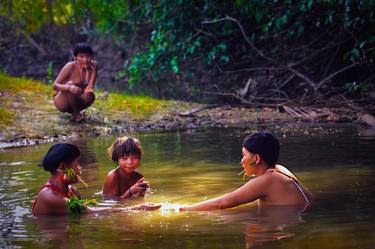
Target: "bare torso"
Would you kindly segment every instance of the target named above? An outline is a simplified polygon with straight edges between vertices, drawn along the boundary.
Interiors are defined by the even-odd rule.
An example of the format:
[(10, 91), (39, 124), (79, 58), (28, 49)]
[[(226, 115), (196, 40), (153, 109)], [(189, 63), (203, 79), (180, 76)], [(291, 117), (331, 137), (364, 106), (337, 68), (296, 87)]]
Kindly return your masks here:
[(67, 191), (60, 190), (55, 188), (51, 188), (48, 181), (39, 192), (37, 197), (34, 201), (33, 205), (32, 210), (33, 215), (48, 215), (63, 214), (67, 214), (68, 210), (66, 204), (69, 198), (75, 195), (80, 199), (80, 194), (77, 190), (72, 187), (68, 186)]
[(274, 170), (269, 170), (262, 175), (257, 178), (264, 178), (268, 185), (263, 196), (260, 196), (258, 202), (258, 206), (283, 205), (308, 205), (312, 197), (310, 193), (299, 182), (297, 178), (288, 170), (284, 167), (278, 164)]
[(129, 188), (135, 184), (142, 178), (143, 178), (143, 175), (138, 172), (134, 172), (130, 175), (124, 173), (121, 169), (122, 168), (117, 168), (108, 173), (103, 188), (103, 195), (117, 197), (122, 196)]
[(179, 209), (183, 211), (202, 211), (216, 209), (221, 209), (235, 207), (239, 205), (252, 202), (258, 200), (258, 207), (267, 206), (296, 205), (306, 208), (309, 204), (313, 197), (310, 192), (306, 189), (290, 171), (281, 165), (277, 165), (274, 169), (266, 169), (261, 174), (247, 182), (247, 183), (235, 190), (222, 196), (204, 201), (184, 207)]
[(80, 87), (85, 87), (89, 85), (90, 80), (93, 76), (93, 74), (96, 69), (96, 63), (93, 63), (86, 67), (82, 68), (79, 66), (77, 62), (73, 61), (68, 63), (67, 63), (61, 71), (55, 81), (55, 83), (62, 84), (66, 84), (67, 82), (71, 82), (71, 83)]
[(79, 66), (78, 62), (74, 61), (66, 64), (60, 72), (54, 83), (54, 88), (55, 92), (54, 99), (54, 103), (57, 109), (62, 112), (67, 112), (72, 114), (74, 120), (79, 121), (85, 117), (79, 112), (82, 110), (87, 108), (94, 102), (95, 98), (93, 91), (94, 84), (96, 80), (97, 71), (97, 67), (95, 62), (90, 62), (87, 66), (83, 67)]

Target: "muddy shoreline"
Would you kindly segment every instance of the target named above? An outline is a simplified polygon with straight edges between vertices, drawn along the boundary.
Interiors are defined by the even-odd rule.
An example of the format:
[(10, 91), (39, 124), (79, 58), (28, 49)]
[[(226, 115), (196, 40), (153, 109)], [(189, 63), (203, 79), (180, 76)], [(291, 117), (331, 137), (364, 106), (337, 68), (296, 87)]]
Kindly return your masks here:
[[(357, 126), (362, 127), (362, 125), (349, 122), (330, 122), (322, 120), (304, 120), (298, 119), (286, 113), (281, 113), (276, 110), (268, 108), (260, 111), (251, 108), (224, 106), (202, 111), (189, 116), (179, 115), (185, 112), (176, 108), (172, 110), (165, 110), (161, 113), (157, 113), (147, 118), (138, 119), (134, 116), (121, 114), (121, 118), (112, 119), (106, 115), (95, 113), (95, 108), (89, 108), (86, 120), (84, 122), (78, 123), (71, 121), (68, 115), (56, 111), (52, 114), (45, 113), (36, 120), (34, 115), (33, 123), (40, 129), (31, 129), (29, 128), (15, 134), (11, 128), (1, 132), (0, 143), (0, 149), (4, 149), (25, 146), (29, 146), (47, 143), (73, 141), (85, 137), (94, 137), (114, 135), (122, 135), (141, 132), (160, 132), (198, 130), (212, 128), (264, 129), (268, 128), (278, 129), (281, 134), (296, 133), (318, 135), (333, 133), (336, 128), (341, 127), (353, 127)], [(18, 126), (27, 126), (29, 120), (25, 119), (18, 122)], [(44, 129), (44, 127), (48, 126), (53, 129)], [(325, 128), (332, 128), (330, 131)]]
[(15, 78), (0, 74), (0, 149), (22, 146), (27, 146), (52, 142), (69, 141), (85, 137), (91, 137), (106, 136), (115, 134), (120, 135), (138, 132), (155, 132), (193, 130), (211, 128), (234, 128), (253, 129), (276, 128), (283, 134), (295, 132), (325, 134), (318, 128), (325, 126), (361, 126), (363, 123), (375, 130), (375, 116), (366, 113), (360, 116), (355, 112), (342, 111), (342, 109), (336, 109), (288, 106), (268, 107), (221, 105), (210, 105), (172, 100), (163, 100), (137, 96), (129, 96), (117, 93), (110, 93), (96, 90), (96, 99), (93, 105), (85, 110), (86, 120), (79, 123), (72, 121), (70, 115), (60, 112), (56, 109), (52, 100), (53, 92), (51, 86), (24, 78)]

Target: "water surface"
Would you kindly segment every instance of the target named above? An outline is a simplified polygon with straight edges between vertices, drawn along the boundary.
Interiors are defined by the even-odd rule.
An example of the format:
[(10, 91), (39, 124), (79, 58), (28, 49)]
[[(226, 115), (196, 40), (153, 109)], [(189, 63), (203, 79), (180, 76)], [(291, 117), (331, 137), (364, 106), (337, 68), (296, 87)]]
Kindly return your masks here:
[[(0, 210), (1, 238), (0, 247), (11, 248), (231, 248), (373, 248), (375, 232), (372, 228), (375, 211), (375, 134), (370, 130), (359, 130), (351, 127), (341, 128), (333, 127), (324, 129), (311, 127), (308, 131), (301, 132), (280, 128), (274, 130), (281, 142), (281, 154), (279, 162), (291, 169), (318, 198), (317, 203), (303, 214), (292, 208), (287, 207), (258, 210), (254, 203), (228, 210), (207, 212), (175, 212), (169, 208), (176, 204), (187, 204), (218, 196), (234, 189), (246, 182), (238, 173), (242, 170), (239, 164), (241, 157), (241, 142), (247, 130), (214, 129), (203, 131), (178, 132), (147, 134), (136, 134), (143, 144), (145, 153), (140, 171), (151, 184), (151, 192), (144, 198), (121, 202), (101, 201), (102, 206), (128, 206), (145, 202), (160, 203), (164, 205), (161, 210), (150, 212), (138, 211), (76, 217), (53, 217), (33, 218), (31, 214), (31, 202), (48, 177), (48, 173), (37, 166), (51, 144), (3, 150), (0, 154)], [(115, 137), (73, 141), (81, 150), (82, 176), (90, 186), (87, 190), (82, 185), (76, 184), (83, 196), (89, 198), (100, 198), (101, 187), (105, 176), (114, 166), (108, 158), (106, 150)]]

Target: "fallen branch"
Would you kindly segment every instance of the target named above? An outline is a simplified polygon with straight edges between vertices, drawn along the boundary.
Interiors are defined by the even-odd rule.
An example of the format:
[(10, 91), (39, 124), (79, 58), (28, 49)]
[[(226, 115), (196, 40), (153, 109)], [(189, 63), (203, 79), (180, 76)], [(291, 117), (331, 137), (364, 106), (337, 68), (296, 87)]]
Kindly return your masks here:
[(191, 111), (180, 113), (178, 113), (179, 116), (184, 117), (193, 117), (195, 113), (208, 109), (216, 108), (217, 107), (222, 106), (218, 104), (211, 104), (213, 105), (208, 105), (192, 109)]
[(248, 97), (251, 99), (257, 101), (266, 101), (279, 102), (283, 102), (281, 103), (274, 104), (272, 103), (263, 103), (253, 102), (246, 99), (242, 97), (237, 94), (231, 93), (214, 92), (206, 91), (201, 92), (204, 94), (218, 95), (223, 96), (227, 96), (235, 98), (239, 100), (244, 104), (254, 107), (254, 106), (259, 107), (278, 107), (289, 100), (282, 98), (278, 98), (254, 97)]
[(289, 114), (297, 118), (304, 120), (309, 120), (324, 119), (330, 121), (335, 121), (339, 120), (339, 118), (337, 114), (327, 108), (321, 108), (293, 107), (285, 105), (282, 105), (283, 110)]

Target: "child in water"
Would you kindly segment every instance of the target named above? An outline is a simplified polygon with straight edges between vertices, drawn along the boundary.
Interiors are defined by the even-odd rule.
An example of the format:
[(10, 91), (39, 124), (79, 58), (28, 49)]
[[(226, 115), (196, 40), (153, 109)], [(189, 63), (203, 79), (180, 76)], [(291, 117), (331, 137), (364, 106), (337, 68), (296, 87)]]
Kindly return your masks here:
[(88, 202), (80, 200), (81, 198), (80, 193), (72, 185), (79, 181), (79, 175), (81, 172), (81, 167), (79, 163), (80, 155), (80, 150), (73, 144), (64, 143), (62, 144), (56, 144), (51, 147), (46, 154), (40, 166), (46, 171), (50, 172), (50, 176), (46, 183), (42, 187), (32, 206), (32, 212), (34, 216), (43, 215), (62, 215), (72, 213), (77, 214), (81, 214), (97, 212), (106, 212), (123, 211), (137, 209), (153, 210), (158, 209), (160, 205), (145, 204), (135, 207), (124, 208), (100, 207), (90, 207), (91, 204), (96, 204), (95, 199)]
[(140, 165), (143, 152), (142, 146), (139, 140), (135, 138), (125, 136), (116, 139), (115, 141), (108, 150), (111, 159), (118, 167), (107, 174), (103, 187), (103, 195), (107, 197), (114, 197), (122, 199), (127, 199), (133, 196), (144, 196), (146, 191), (149, 186), (148, 182), (144, 180), (143, 175), (136, 171)]

